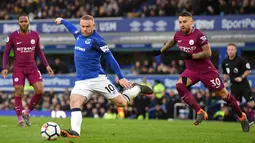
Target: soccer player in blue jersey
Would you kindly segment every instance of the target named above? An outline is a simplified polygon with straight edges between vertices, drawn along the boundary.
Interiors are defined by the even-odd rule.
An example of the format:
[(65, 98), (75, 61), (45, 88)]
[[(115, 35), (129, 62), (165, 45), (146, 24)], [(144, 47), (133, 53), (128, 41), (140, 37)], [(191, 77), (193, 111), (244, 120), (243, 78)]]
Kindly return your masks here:
[[(140, 93), (147, 94), (152, 94), (153, 92), (149, 87), (129, 82), (123, 75), (120, 69), (119, 65), (113, 56), (106, 43), (102, 37), (98, 33), (95, 29), (95, 22), (93, 17), (89, 15), (85, 15), (80, 18), (80, 30), (76, 28), (73, 24), (62, 18), (56, 18), (56, 24), (63, 24), (73, 35), (76, 41), (74, 49), (74, 53), (76, 72), (76, 80), (75, 85), (71, 92), (70, 98), (71, 116), (71, 126), (72, 130), (61, 130), (61, 135), (65, 137), (74, 138), (80, 138), (80, 133), (82, 121), (82, 117), (81, 108), (83, 104), (89, 100), (94, 93), (100, 93), (116, 105), (119, 106), (126, 106), (129, 102), (129, 101)], [(119, 79), (119, 84), (126, 89), (121, 95), (114, 85), (107, 77), (101, 65), (100, 59), (103, 54), (106, 60), (111, 67), (117, 75)]]

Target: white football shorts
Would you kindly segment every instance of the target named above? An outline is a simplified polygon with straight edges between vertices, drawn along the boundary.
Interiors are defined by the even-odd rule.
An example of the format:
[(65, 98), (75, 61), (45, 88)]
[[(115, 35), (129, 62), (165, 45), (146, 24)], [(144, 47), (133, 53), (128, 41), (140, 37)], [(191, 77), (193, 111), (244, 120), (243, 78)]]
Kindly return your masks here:
[(71, 96), (72, 94), (76, 94), (84, 96), (89, 100), (93, 94), (98, 93), (105, 96), (107, 99), (111, 99), (116, 97), (120, 94), (118, 90), (115, 86), (106, 76), (107, 75), (100, 75), (96, 78), (95, 78), (84, 80), (77, 81), (76, 80), (75, 85), (71, 92)]

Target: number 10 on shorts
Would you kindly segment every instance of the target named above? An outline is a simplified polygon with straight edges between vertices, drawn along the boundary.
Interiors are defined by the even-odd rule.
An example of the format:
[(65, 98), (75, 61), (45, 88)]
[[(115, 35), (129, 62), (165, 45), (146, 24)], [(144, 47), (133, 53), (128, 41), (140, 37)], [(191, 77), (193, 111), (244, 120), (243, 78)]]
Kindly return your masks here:
[(113, 85), (111, 84), (110, 84), (104, 88), (110, 93), (114, 91), (115, 89)]

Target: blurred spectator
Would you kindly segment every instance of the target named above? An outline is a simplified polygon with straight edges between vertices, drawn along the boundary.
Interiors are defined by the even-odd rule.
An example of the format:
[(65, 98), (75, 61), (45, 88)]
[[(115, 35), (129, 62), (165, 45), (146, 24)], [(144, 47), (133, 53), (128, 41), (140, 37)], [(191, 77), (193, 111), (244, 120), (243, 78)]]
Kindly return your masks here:
[(170, 65), (169, 66), (169, 70), (170, 74), (177, 74), (177, 64), (175, 60), (172, 60)]
[(37, 65), (38, 69), (41, 73), (42, 74), (48, 73), (47, 72), (46, 68), (40, 60), (37, 60)]
[(186, 69), (185, 65), (184, 60), (178, 60), (178, 64), (177, 69), (178, 74), (180, 74)]
[(134, 67), (131, 68), (131, 74), (134, 75), (140, 74), (141, 69), (141, 65), (139, 61), (136, 61)]
[[(248, 14), (255, 13), (254, 6), (254, 0), (242, 0), (244, 1), (236, 0), (130, 0), (126, 1), (122, 0), (101, 0), (91, 1), (69, 0), (67, 1), (63, 0), (45, 1), (47, 0), (35, 1), (20, 1), (22, 0), (16, 1), (11, 0), (9, 1), (1, 1), (0, 4), (1, 11), (0, 12), (0, 19), (10, 20), (11, 19), (16, 19), (18, 14), (23, 13), (28, 13), (32, 19), (48, 19), (57, 17), (70, 18), (79, 18), (85, 14), (90, 14), (96, 17), (134, 17), (139, 16), (139, 17), (162, 16), (175, 16), (179, 13), (183, 11), (188, 11), (195, 15), (202, 15), (206, 14), (208, 15), (231, 14)], [(226, 7), (230, 7), (227, 9)]]
[(147, 81), (147, 77), (143, 77), (143, 81), (139, 84), (144, 85), (145, 85), (151, 88), (152, 88), (152, 85)]
[(142, 94), (139, 94), (134, 100), (134, 106), (136, 110), (136, 117), (142, 116), (144, 120), (145, 118), (146, 120), (146, 113), (148, 109), (148, 106), (150, 101), (149, 97), (146, 96)]
[(153, 90), (154, 94), (158, 100), (160, 100), (164, 97), (162, 96), (165, 96), (165, 87), (161, 82), (160, 80), (155, 80), (155, 84), (153, 88)]
[(206, 103), (206, 99), (204, 95), (206, 95), (201, 92), (203, 91), (198, 90), (194, 95), (197, 102), (202, 109), (205, 109)]
[(58, 57), (56, 60), (55, 58), (55, 63), (51, 66), (55, 74), (63, 74), (68, 73), (68, 69), (67, 65), (62, 62)]
[(155, 108), (156, 112), (155, 113), (155, 119), (166, 119), (166, 110), (163, 110), (163, 109), (160, 104), (157, 104)]

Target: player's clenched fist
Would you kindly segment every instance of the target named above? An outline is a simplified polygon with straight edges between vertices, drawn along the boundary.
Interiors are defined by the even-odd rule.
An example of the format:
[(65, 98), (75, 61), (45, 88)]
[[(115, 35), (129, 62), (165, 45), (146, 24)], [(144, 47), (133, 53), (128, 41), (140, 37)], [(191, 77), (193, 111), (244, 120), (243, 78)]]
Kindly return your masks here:
[(55, 23), (57, 24), (61, 24), (61, 21), (64, 19), (59, 17), (57, 19), (56, 17)]

